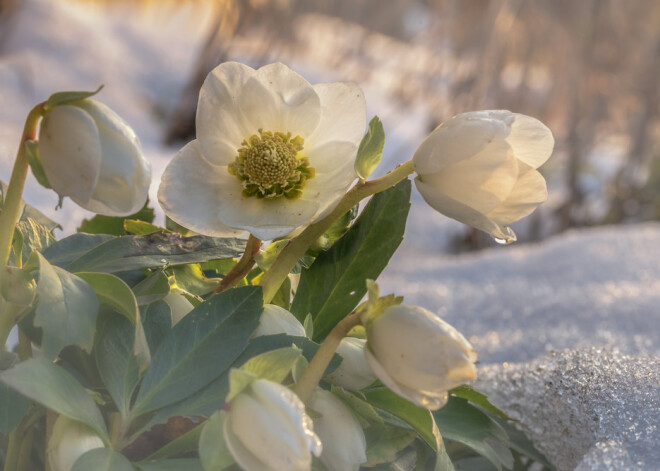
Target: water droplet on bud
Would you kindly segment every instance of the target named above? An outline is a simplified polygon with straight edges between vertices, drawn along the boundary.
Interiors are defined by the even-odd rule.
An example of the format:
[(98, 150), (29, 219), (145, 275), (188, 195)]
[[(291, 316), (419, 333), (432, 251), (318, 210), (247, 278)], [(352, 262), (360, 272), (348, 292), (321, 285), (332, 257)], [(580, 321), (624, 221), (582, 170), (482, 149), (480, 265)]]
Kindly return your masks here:
[(506, 226), (501, 228), (501, 232), (504, 237), (500, 237), (492, 236), (495, 242), (501, 245), (508, 245), (518, 240), (515, 233), (510, 227)]

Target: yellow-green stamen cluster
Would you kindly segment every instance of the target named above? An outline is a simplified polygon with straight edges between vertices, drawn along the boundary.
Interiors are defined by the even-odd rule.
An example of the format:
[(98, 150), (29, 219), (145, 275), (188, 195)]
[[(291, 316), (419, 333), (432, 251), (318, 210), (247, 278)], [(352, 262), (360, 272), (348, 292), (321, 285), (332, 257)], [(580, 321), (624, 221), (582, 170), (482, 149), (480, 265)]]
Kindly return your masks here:
[(307, 180), (314, 177), (314, 169), (309, 166), (308, 159), (299, 155), (303, 148), (304, 140), (299, 136), (291, 138), (291, 133), (274, 132), (259, 130), (259, 135), (253, 135), (242, 142), (235, 160), (228, 167), (228, 171), (240, 179), (243, 186), (243, 195), (247, 197), (253, 196), (259, 198), (276, 198), (282, 196), (288, 199), (294, 199), (302, 195), (302, 188)]

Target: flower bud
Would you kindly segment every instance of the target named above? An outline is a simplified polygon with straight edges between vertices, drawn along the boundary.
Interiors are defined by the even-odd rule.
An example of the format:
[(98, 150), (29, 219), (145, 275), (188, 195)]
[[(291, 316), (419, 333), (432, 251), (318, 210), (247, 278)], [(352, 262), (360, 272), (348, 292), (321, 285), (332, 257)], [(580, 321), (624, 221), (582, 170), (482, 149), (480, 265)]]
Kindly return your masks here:
[(47, 457), (51, 471), (70, 471), (80, 456), (90, 450), (98, 448), (103, 448), (104, 444), (100, 437), (87, 425), (64, 416), (60, 415), (55, 422), (53, 428), (47, 449)]
[(336, 352), (342, 357), (342, 361), (338, 368), (324, 378), (330, 383), (352, 391), (358, 391), (365, 388), (373, 383), (377, 378), (366, 359), (364, 351), (366, 340), (352, 337), (345, 337), (341, 342)]
[(348, 407), (331, 392), (319, 389), (312, 396), (309, 404), (312, 409), (322, 415), (313, 419), (315, 431), (318, 435), (323, 445), (323, 450), (320, 459), (328, 471), (358, 471), (361, 464), (367, 462), (366, 451), (366, 439), (362, 427)]
[(111, 216), (126, 216), (139, 211), (146, 202), (151, 176), (150, 164), (143, 155), (136, 133), (118, 115), (105, 105), (94, 100), (84, 99), (68, 105), (56, 106), (44, 116), (40, 128), (38, 146), (40, 160), (49, 184), (61, 197), (68, 196), (82, 207), (96, 213)]
[(245, 471), (310, 471), (312, 461), (312, 453), (318, 457), (321, 452), (321, 443), (312, 428), (312, 421), (306, 413), (304, 405), (293, 391), (280, 384), (258, 378), (242, 392), (231, 401), (224, 427), (224, 436), (228, 449), (240, 467)]
[(454, 328), (433, 313), (421, 307), (407, 305), (389, 306), (383, 313), (368, 320), (366, 325), (367, 339), (366, 358), (380, 380), (395, 393), (419, 406), (434, 410), (440, 408), (447, 402), (447, 391), (474, 379), (476, 375), (475, 363), (477, 356), (469, 342)]
[(304, 327), (291, 312), (279, 306), (271, 304), (266, 304), (260, 319), (259, 324), (252, 337), (280, 334), (284, 333), (291, 336), (298, 336), (305, 337), (306, 335)]
[(413, 155), (413, 164), (417, 175), (415, 182), (418, 190), (429, 205), (445, 215), (490, 234), (495, 238), (504, 242), (515, 242), (515, 233), (507, 226), (533, 212), (536, 207), (547, 199), (546, 181), (536, 169), (546, 161), (552, 153), (554, 141), (551, 131), (541, 122), (532, 117), (501, 110), (471, 112), (458, 115), (446, 121), (432, 132), (422, 143)]

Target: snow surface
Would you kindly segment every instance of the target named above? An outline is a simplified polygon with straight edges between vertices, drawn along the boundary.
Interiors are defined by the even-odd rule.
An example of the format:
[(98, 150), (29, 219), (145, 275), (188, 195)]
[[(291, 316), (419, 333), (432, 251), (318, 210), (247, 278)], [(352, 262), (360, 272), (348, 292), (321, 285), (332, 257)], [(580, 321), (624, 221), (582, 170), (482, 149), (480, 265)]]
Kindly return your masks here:
[[(472, 341), (480, 355), (480, 378), (477, 385), (508, 413), (521, 419), (521, 426), (559, 469), (598, 470), (659, 469), (660, 378), (658, 373), (660, 346), (660, 225), (654, 224), (573, 231), (536, 245), (501, 247), (459, 257), (443, 255), (451, 235), (463, 232), (465, 227), (434, 212), (415, 194), (405, 241), (380, 281), (381, 291), (405, 295), (406, 302), (434, 310), (459, 329)], [(141, 14), (119, 8), (112, 13), (59, 0), (24, 0), (12, 30), (0, 30), (0, 90), (0, 179), (8, 179), (23, 121), (30, 107), (57, 90), (93, 90), (103, 83), (106, 87), (97, 98), (112, 107), (134, 127), (153, 166), (152, 201), (164, 167), (177, 149), (162, 145), (163, 114), (171, 112), (193, 66), (210, 15), (203, 8), (181, 7), (174, 16), (168, 12)], [(406, 115), (382, 96), (373, 84), (363, 84), (372, 114), (380, 114), (388, 133), (384, 170), (409, 158), (426, 131), (425, 110), (408, 110)], [(61, 211), (55, 212), (56, 194), (40, 187), (30, 175), (24, 199), (63, 224), (65, 234), (72, 233), (83, 217), (92, 215), (66, 200)], [(314, 71), (309, 65), (294, 62), (293, 67), (313, 81), (343, 79), (331, 71)]]

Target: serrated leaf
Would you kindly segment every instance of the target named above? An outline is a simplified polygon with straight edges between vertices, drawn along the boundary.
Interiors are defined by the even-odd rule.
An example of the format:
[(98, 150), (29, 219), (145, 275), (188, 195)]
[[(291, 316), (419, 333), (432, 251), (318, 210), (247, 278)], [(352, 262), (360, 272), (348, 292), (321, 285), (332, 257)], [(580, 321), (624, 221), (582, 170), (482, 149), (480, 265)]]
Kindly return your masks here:
[(65, 268), (72, 272), (87, 271), (111, 273), (141, 269), (200, 262), (215, 259), (236, 257), (244, 252), (245, 240), (233, 238), (217, 238), (202, 236), (182, 237), (178, 234), (153, 233), (145, 236), (124, 236), (113, 238), (95, 247), (68, 263)]
[(83, 279), (58, 267), (51, 265), (39, 252), (33, 252), (32, 256), (37, 261), (39, 268), (37, 287), (37, 293), (39, 298), (34, 319), (34, 324), (42, 328), (43, 332), (41, 346), (45, 357), (49, 359), (55, 359), (61, 350), (68, 345), (77, 345), (89, 352), (93, 345), (98, 307), (97, 297), (92, 287)]
[(25, 153), (29, 164), (33, 174), (39, 184), (48, 189), (52, 188), (49, 182), (42, 165), (39, 154), (38, 141), (34, 140), (27, 140), (25, 143)]
[(108, 442), (107, 430), (102, 416), (94, 401), (81, 384), (67, 371), (45, 359), (30, 359), (0, 374), (0, 381), (29, 398), (56, 412), (89, 425), (104, 441)]
[(122, 454), (107, 448), (97, 448), (86, 452), (78, 458), (71, 469), (71, 471), (135, 471), (130, 461)]
[(100, 302), (108, 305), (124, 316), (130, 321), (134, 328), (134, 340), (133, 351), (140, 371), (144, 371), (149, 364), (151, 356), (141, 320), (136, 299), (130, 288), (120, 279), (112, 274), (102, 273), (83, 272), (76, 275), (86, 281), (93, 289)]
[(384, 410), (392, 414), (402, 420), (416, 431), (419, 435), (434, 451), (438, 451), (439, 434), (433, 416), (429, 410), (419, 407), (404, 399), (398, 396), (386, 388), (381, 388), (364, 391), (364, 395), (369, 403), (376, 408)]
[(47, 112), (58, 106), (69, 105), (78, 101), (89, 98), (99, 93), (105, 85), (101, 85), (96, 91), (74, 91), (56, 92), (50, 96), (44, 105), (44, 110)]
[(382, 123), (378, 117), (375, 115), (369, 123), (369, 127), (359, 146), (355, 163), (355, 170), (359, 178), (364, 181), (370, 176), (380, 163), (382, 157), (385, 141), (385, 135)]
[[(17, 223), (16, 228), (21, 234), (23, 242), (22, 259), (22, 263), (25, 263), (30, 253), (34, 251), (43, 252), (56, 241), (51, 230), (29, 217), (27, 217)], [(25, 250), (26, 246), (29, 250)]]
[(225, 442), (223, 430), (226, 413), (222, 410), (212, 415), (203, 427), (199, 442), (199, 456), (205, 471), (221, 471), (235, 462)]
[(262, 292), (260, 287), (249, 286), (228, 290), (213, 297), (197, 306), (174, 327), (160, 345), (145, 376), (135, 404), (135, 414), (142, 414), (179, 401), (189, 396), (213, 381), (235, 361), (247, 346), (249, 338), (256, 328), (263, 308)]
[(139, 370), (137, 361), (133, 352), (135, 329), (131, 323), (126, 319), (113, 313), (106, 312), (101, 314), (98, 324), (99, 330), (95, 344), (95, 357), (98, 371), (119, 412), (125, 417), (130, 407), (130, 403), (133, 392), (139, 381)]
[(355, 308), (367, 290), (365, 279), (376, 279), (385, 267), (402, 240), (409, 207), (411, 185), (409, 180), (404, 180), (394, 187), (373, 197), (351, 229), (327, 251), (320, 254), (309, 268), (302, 271), (300, 282), (290, 310), (302, 321), (310, 312), (314, 319), (314, 329), (315, 339), (323, 339), (335, 325)]

